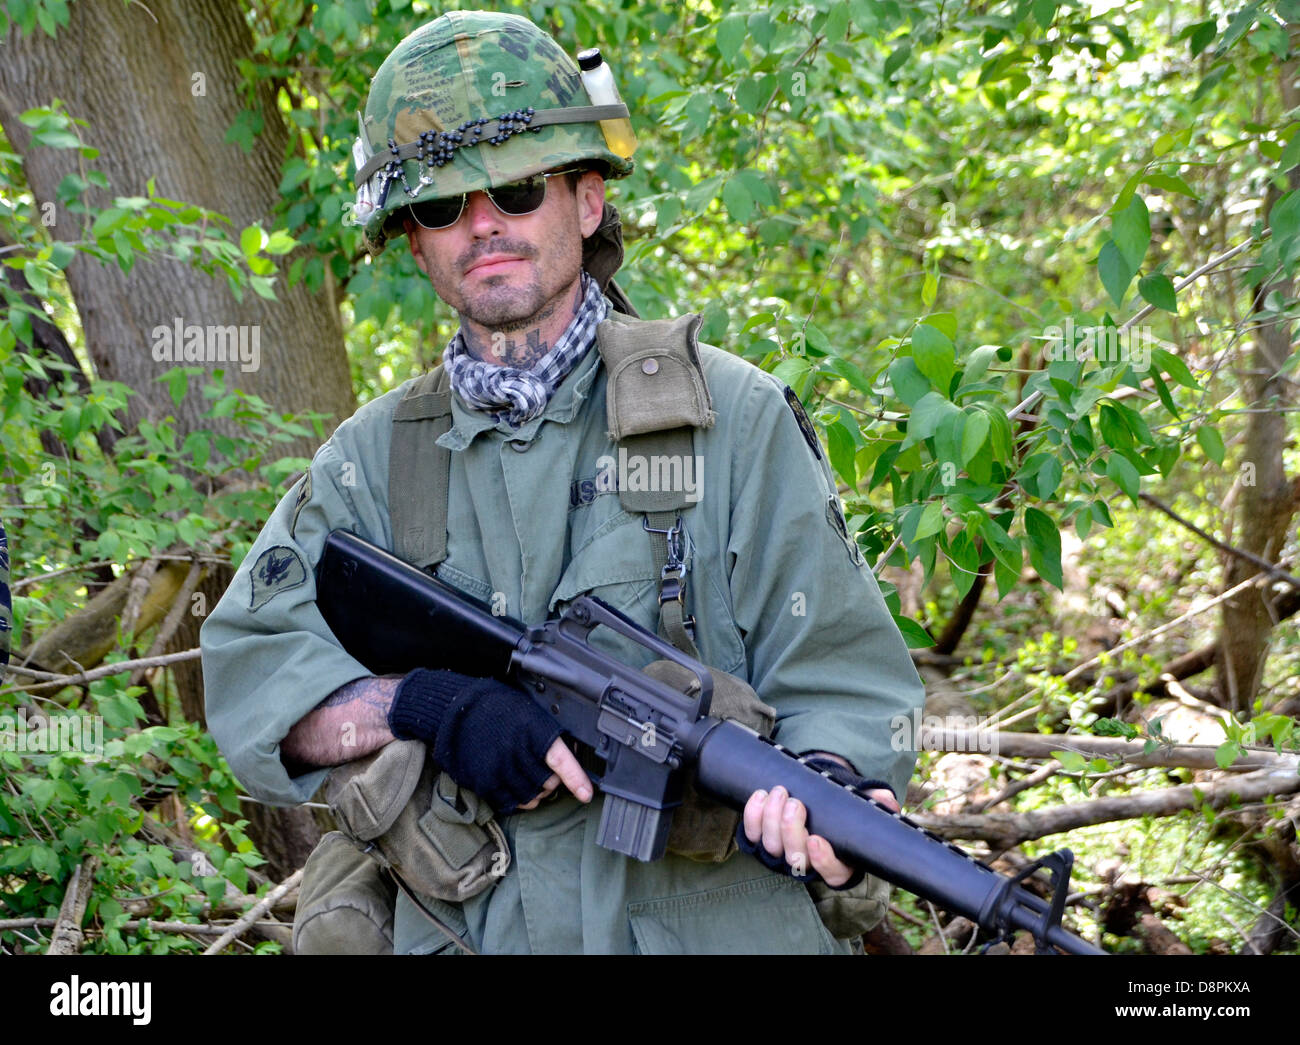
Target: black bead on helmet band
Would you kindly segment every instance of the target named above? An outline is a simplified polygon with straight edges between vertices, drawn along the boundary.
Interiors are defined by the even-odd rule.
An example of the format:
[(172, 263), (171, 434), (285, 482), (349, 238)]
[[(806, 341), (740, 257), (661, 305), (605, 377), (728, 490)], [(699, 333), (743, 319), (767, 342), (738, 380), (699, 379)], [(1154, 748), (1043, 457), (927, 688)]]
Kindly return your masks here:
[[(457, 149), (486, 143), (497, 146), (526, 130), (536, 132), (548, 125), (593, 122), (629, 118), (630, 114), (624, 103), (606, 105), (569, 107), (540, 110), (529, 109), (509, 111), (493, 118), (483, 117), (461, 123), (454, 131), (425, 131), (416, 140), (399, 145), (390, 137), (387, 152), (377, 152), (355, 174), (354, 183), (359, 187), (378, 171), (384, 171), (384, 196), (390, 182), (400, 178), (409, 196), (415, 194), (400, 169), (406, 160), (415, 159), (423, 165), (426, 175), (430, 166), (441, 167), (453, 160)], [(427, 183), (422, 173), (421, 182)]]

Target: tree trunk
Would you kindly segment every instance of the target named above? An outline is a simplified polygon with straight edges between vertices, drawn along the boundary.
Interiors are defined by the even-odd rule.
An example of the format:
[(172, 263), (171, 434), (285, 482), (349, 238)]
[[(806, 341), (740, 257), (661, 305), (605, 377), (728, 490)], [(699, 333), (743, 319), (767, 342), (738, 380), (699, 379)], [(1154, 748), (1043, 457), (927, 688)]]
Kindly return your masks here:
[[(232, 239), (249, 223), (270, 229), (289, 134), (269, 84), (261, 81), (252, 103), (264, 125), (250, 155), (222, 139), (242, 109), (240, 63), (251, 56), (252, 37), (239, 6), (231, 0), (167, 0), (149, 5), (89, 0), (70, 5), (71, 22), (54, 40), (38, 29), (26, 37), (11, 27), (0, 64), (0, 125), (22, 156), (39, 215), (43, 204), (54, 202), (52, 236), (70, 242), (88, 238), (89, 218), (59, 205), (56, 189), (63, 177), (89, 167), (104, 172), (111, 191), (91, 189), (84, 198), (94, 206), (105, 206), (113, 196), (146, 195), (146, 182), (153, 176), (159, 195), (212, 209), (230, 218)], [(266, 301), (247, 289), (238, 302), (225, 281), (168, 258), (137, 262), (129, 274), (78, 253), (66, 271), (97, 377), (124, 382), (133, 389), (127, 424), (174, 415), (182, 433), (198, 428), (205, 403), (195, 382), (177, 408), (156, 378), (175, 363), (154, 360), (155, 327), (244, 327), (250, 351), (255, 336), (260, 350), (257, 369), (243, 370), (243, 363), (182, 363), (225, 369), (228, 381), (283, 410), (316, 410), (330, 414), (329, 430), (351, 413), (355, 405), (333, 285), (311, 295), (301, 283), (291, 289), (282, 275), (276, 283), (277, 302)], [(70, 114), (89, 123), (78, 132), (100, 155), (87, 161), (74, 150), (29, 147), (30, 133), (17, 116), (29, 108), (48, 105), (61, 98)], [(292, 449), (309, 456), (316, 440), (303, 440)]]
[[(1291, 351), (1291, 322), (1277, 319), (1259, 327), (1244, 388), (1248, 402), (1256, 412), (1249, 414), (1241, 465), (1239, 526), (1233, 543), (1273, 563), (1283, 550), (1300, 498), (1300, 480), (1289, 479), (1285, 472), (1283, 454), (1287, 439), (1287, 415), (1284, 411), (1296, 397), (1282, 368)], [(1218, 669), (1219, 687), (1225, 706), (1238, 713), (1249, 713), (1262, 679), (1272, 630), (1278, 616), (1271, 587), (1250, 588), (1223, 604)], [(1232, 555), (1225, 561), (1224, 586), (1229, 589), (1261, 571), (1256, 564)], [(1295, 294), (1294, 279), (1285, 279), (1256, 288), (1254, 310), (1261, 309), (1268, 294), (1277, 293), (1285, 301)], [(1290, 189), (1300, 188), (1300, 167), (1289, 172)], [(1274, 190), (1267, 195), (1270, 209), (1280, 195)]]
[[(223, 139), (245, 107), (239, 63), (252, 58), (252, 36), (240, 6), (231, 0), (165, 0), (125, 4), (117, 0), (83, 0), (70, 6), (71, 23), (53, 40), (39, 29), (26, 37), (11, 27), (0, 63), (0, 126), (22, 157), (38, 215), (42, 204), (55, 203), (50, 233), (68, 243), (88, 239), (90, 219), (59, 204), (57, 188), (66, 175), (92, 168), (104, 172), (111, 190), (88, 190), (83, 199), (93, 207), (106, 206), (113, 196), (145, 196), (152, 177), (158, 195), (211, 209), (229, 218), (232, 240), (250, 223), (272, 228), (282, 161), (291, 143), (270, 83), (261, 80), (249, 104), (263, 125), (250, 154)], [(279, 410), (324, 412), (330, 431), (356, 408), (333, 284), (311, 294), (302, 283), (290, 288), (283, 274), (292, 255), (281, 258), (274, 303), (246, 290), (238, 301), (225, 281), (165, 257), (138, 261), (128, 274), (78, 253), (66, 271), (96, 377), (126, 383), (132, 390), (127, 426), (172, 415), (182, 435), (199, 427), (229, 430), (229, 423), (202, 420), (206, 402), (194, 380), (179, 407), (156, 379), (176, 362), (155, 360), (156, 327), (233, 327), (260, 350), (255, 361), (187, 363), (225, 371), (227, 383), (259, 396)], [(257, 808), (249, 831), (280, 873), (302, 865), (315, 842), (310, 811)], [(87, 121), (77, 133), (100, 154), (88, 161), (74, 150), (34, 148), (18, 114), (61, 98), (71, 116)], [(201, 676), (193, 664), (177, 672), (185, 714), (201, 722)], [(283, 445), (283, 452), (310, 456), (319, 441), (312, 437)], [(198, 622), (188, 617), (172, 644), (193, 642)], [(203, 589), (210, 603), (221, 593)]]

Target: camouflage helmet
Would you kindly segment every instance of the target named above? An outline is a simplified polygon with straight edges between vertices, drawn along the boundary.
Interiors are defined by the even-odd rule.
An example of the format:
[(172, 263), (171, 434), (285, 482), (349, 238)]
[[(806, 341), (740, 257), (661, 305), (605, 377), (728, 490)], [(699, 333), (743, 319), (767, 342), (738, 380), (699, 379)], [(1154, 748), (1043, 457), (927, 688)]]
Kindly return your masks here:
[(584, 160), (608, 177), (622, 178), (632, 171), (632, 161), (611, 151), (598, 121), (628, 117), (626, 106), (592, 106), (576, 63), (550, 36), (521, 16), (488, 12), (450, 12), (415, 30), (398, 44), (374, 75), (353, 152), (358, 193), (350, 222), (362, 226), (367, 250), (378, 256), (390, 236), (401, 233), (400, 214), (407, 204), (502, 185), (530, 175)]

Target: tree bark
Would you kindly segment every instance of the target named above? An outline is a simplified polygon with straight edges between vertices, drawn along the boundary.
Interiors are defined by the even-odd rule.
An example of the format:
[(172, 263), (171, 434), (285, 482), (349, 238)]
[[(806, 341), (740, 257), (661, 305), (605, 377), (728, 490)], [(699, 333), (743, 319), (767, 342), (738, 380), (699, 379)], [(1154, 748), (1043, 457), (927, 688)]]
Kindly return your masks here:
[[(1287, 436), (1287, 414), (1282, 411), (1294, 401), (1293, 385), (1281, 371), (1291, 351), (1291, 322), (1282, 318), (1257, 327), (1255, 346), (1244, 385), (1245, 397), (1256, 412), (1248, 415), (1240, 485), (1239, 534), (1234, 544), (1271, 562), (1276, 561), (1288, 537), (1291, 521), (1300, 503), (1300, 479), (1287, 479), (1283, 457)], [(1224, 604), (1217, 675), (1224, 705), (1238, 713), (1249, 713), (1263, 675), (1272, 629), (1277, 617), (1269, 588), (1247, 590)], [(1289, 301), (1295, 294), (1295, 280), (1288, 277), (1256, 288), (1252, 311), (1258, 313), (1271, 293)], [(1225, 561), (1224, 580), (1225, 590), (1259, 572), (1259, 567), (1234, 555)], [(1298, 64), (1290, 59), (1283, 64), (1279, 78), (1285, 106), (1300, 103), (1300, 94), (1293, 86)], [(1293, 168), (1288, 175), (1289, 190), (1300, 190), (1300, 168)], [(1272, 186), (1266, 198), (1269, 211), (1281, 194)]]
[[(230, 218), (232, 239), (249, 223), (270, 229), (289, 135), (268, 82), (259, 83), (251, 104), (264, 124), (250, 155), (223, 139), (243, 107), (239, 63), (251, 57), (252, 38), (238, 5), (228, 0), (171, 0), (147, 5), (91, 0), (70, 5), (70, 24), (54, 40), (38, 29), (26, 37), (11, 27), (0, 64), (0, 124), (20, 154), (36, 204), (56, 203), (51, 235), (69, 243), (88, 238), (90, 219), (59, 204), (56, 188), (65, 176), (87, 166), (104, 172), (111, 191), (89, 189), (83, 199), (94, 206), (105, 206), (113, 196), (146, 195), (146, 181), (154, 177), (158, 194), (214, 210)], [(135, 391), (128, 409), (128, 429), (142, 420), (174, 415), (182, 434), (198, 427), (220, 427), (199, 420), (206, 405), (195, 382), (178, 408), (156, 378), (176, 363), (154, 360), (155, 327), (181, 325), (247, 327), (249, 344), (257, 327), (261, 365), (244, 372), (240, 363), (187, 363), (226, 370), (226, 380), (284, 410), (317, 410), (331, 415), (330, 430), (353, 411), (355, 405), (333, 285), (315, 294), (278, 278), (274, 303), (247, 290), (238, 302), (225, 282), (168, 257), (139, 261), (128, 274), (78, 252), (66, 271), (97, 377), (124, 382)], [(61, 99), (71, 115), (89, 121), (78, 133), (100, 153), (87, 161), (74, 150), (30, 146), (31, 133), (17, 118), (26, 109)], [(306, 456), (315, 450), (314, 439), (285, 445)]]

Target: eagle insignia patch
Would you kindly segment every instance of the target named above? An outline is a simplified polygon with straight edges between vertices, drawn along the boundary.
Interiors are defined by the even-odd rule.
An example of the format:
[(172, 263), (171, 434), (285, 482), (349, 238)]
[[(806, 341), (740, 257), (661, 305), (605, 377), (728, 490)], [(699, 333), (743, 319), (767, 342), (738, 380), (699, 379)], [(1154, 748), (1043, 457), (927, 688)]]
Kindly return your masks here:
[(250, 572), (251, 589), (250, 610), (254, 612), (281, 592), (294, 589), (304, 584), (307, 579), (307, 570), (298, 553), (293, 549), (286, 546), (275, 546), (263, 552), (255, 562)]

